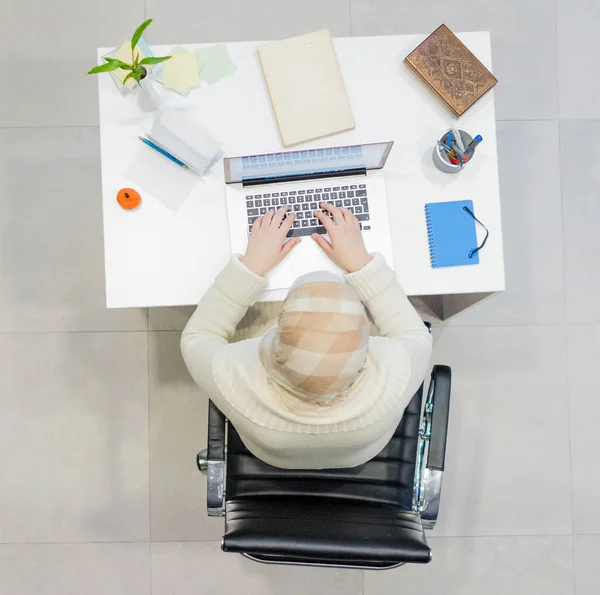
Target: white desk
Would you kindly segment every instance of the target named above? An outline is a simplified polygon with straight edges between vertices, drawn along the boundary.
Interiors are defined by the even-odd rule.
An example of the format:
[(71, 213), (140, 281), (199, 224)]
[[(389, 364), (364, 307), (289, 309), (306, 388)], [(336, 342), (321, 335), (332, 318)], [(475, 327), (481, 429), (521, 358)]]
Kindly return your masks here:
[[(404, 288), (410, 296), (455, 296), (444, 301), (444, 316), (455, 312), (456, 295), (473, 294), (473, 300), (505, 289), (493, 91), (480, 100), (459, 121), (461, 127), (484, 138), (475, 158), (459, 175), (444, 174), (435, 169), (430, 155), (437, 136), (454, 121), (450, 112), (403, 62), (404, 57), (425, 38), (422, 34), (378, 37), (335, 39), (336, 49), (357, 125), (354, 130), (303, 145), (318, 147), (339, 144), (395, 140), (385, 171), (396, 272)], [(149, 130), (154, 115), (140, 112), (133, 97), (123, 98), (108, 74), (98, 77), (99, 89), (107, 308), (187, 305), (196, 304), (230, 256), (222, 161), (196, 187), (176, 214), (142, 191), (142, 209), (132, 213), (121, 210), (115, 199), (118, 189), (132, 185), (124, 174), (135, 153), (143, 148), (137, 136)], [(255, 49), (263, 42), (228, 43), (229, 52), (239, 71), (210, 87), (204, 86), (185, 97), (156, 85), (163, 98), (162, 109), (180, 110), (209, 129), (220, 142), (227, 156), (280, 150), (282, 148)], [(433, 270), (430, 265), (424, 211), (425, 203), (472, 198), (477, 216), (490, 230), (490, 239), (480, 254), (480, 265)], [(491, 69), (490, 37), (487, 32), (458, 34), (462, 41)], [(275, 291), (264, 294), (263, 299), (283, 299), (285, 292)], [(156, 55), (165, 55), (172, 46), (153, 46)], [(98, 57), (109, 50), (100, 48)], [(189, 45), (193, 49), (208, 44)]]

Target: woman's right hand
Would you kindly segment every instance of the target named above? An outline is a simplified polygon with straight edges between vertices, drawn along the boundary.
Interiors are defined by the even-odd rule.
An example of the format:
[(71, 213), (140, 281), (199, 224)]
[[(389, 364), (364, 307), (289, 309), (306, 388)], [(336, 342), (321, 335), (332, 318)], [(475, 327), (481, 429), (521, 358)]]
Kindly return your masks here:
[(335, 264), (351, 273), (358, 271), (371, 261), (372, 257), (368, 253), (365, 247), (358, 219), (347, 209), (340, 207), (336, 207), (328, 203), (320, 203), (321, 208), (330, 212), (333, 216), (333, 221), (321, 211), (314, 211), (314, 215), (321, 223), (329, 236), (330, 241), (326, 240), (322, 234), (312, 234), (312, 238), (324, 251)]
[(286, 241), (286, 235), (292, 227), (295, 216), (294, 212), (288, 215), (288, 206), (284, 206), (275, 211), (271, 211), (254, 221), (246, 252), (240, 259), (245, 266), (259, 276), (264, 276), (268, 271), (281, 262), (294, 247), (300, 243), (301, 237), (292, 238)]

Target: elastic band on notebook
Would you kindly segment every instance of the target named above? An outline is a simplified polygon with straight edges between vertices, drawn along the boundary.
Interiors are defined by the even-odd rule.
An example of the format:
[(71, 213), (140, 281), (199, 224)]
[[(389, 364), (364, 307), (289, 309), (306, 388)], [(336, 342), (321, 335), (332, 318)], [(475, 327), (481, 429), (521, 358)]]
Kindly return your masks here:
[(483, 241), (480, 246), (468, 253), (468, 258), (472, 258), (474, 254), (475, 254), (483, 248), (487, 240), (489, 235), (489, 231), (485, 225), (478, 219), (476, 218), (474, 214), (468, 207), (464, 206), (463, 210), (469, 213), (477, 223), (478, 223), (486, 230), (486, 235)]

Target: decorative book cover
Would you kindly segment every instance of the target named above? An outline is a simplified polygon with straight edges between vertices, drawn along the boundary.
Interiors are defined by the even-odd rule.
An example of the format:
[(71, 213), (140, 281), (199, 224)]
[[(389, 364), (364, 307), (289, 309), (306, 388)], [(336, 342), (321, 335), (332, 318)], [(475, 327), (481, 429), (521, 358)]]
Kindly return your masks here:
[(492, 74), (454, 34), (446, 25), (442, 25), (404, 59), (429, 85), (441, 98), (457, 116), (461, 115), (495, 85), (499, 82)]

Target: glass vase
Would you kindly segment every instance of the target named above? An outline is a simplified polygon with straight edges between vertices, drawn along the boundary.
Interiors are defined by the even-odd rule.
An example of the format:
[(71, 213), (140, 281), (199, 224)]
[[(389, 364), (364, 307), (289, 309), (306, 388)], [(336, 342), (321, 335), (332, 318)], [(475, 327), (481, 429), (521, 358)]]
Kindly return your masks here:
[(161, 101), (160, 96), (152, 84), (151, 77), (148, 75), (140, 81), (138, 85), (139, 87), (137, 95), (138, 106), (142, 111), (149, 112), (155, 111), (159, 106)]

